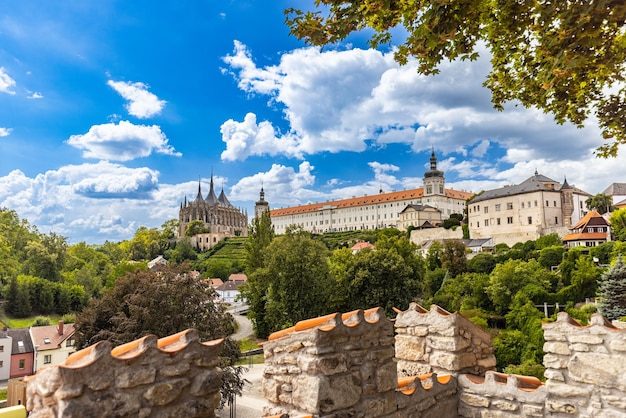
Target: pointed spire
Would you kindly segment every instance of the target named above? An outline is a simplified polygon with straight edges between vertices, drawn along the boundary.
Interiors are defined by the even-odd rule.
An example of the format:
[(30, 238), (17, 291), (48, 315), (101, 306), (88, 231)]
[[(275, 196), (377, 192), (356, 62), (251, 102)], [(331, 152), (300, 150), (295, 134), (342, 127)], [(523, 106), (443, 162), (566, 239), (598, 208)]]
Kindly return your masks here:
[(536, 168), (534, 175), (537, 176), (539, 175), (537, 174), (539, 174), (537, 169)]
[(211, 171), (210, 185), (210, 189), (208, 194), (205, 200), (205, 202), (211, 205), (215, 205), (218, 201), (218, 200), (215, 194), (214, 189), (213, 172)]
[(570, 189), (572, 188), (568, 183), (565, 175), (564, 180), (564, 181), (561, 188), (562, 190), (565, 189)]
[(432, 146), (432, 148), (430, 160), (430, 170), (433, 171), (437, 170), (437, 159), (434, 152), (434, 146)]
[(196, 202), (199, 202), (203, 200), (201, 189), (201, 182), (200, 177), (199, 175), (198, 188), (198, 193), (196, 198)]

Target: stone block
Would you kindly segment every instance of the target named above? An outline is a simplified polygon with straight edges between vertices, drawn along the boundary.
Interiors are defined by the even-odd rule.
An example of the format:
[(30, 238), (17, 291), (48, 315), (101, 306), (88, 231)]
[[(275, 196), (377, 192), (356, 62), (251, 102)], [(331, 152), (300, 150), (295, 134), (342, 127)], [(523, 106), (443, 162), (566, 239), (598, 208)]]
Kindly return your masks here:
[(544, 415), (543, 407), (542, 406), (532, 405), (523, 405), (522, 408), (522, 414), (527, 417), (543, 417)]
[(589, 353), (575, 353), (569, 363), (569, 376), (573, 381), (587, 383), (602, 387), (613, 388), (617, 388), (626, 392), (626, 362), (622, 361), (615, 361), (615, 358), (605, 354)]
[(499, 410), (513, 412), (513, 411), (517, 411), (519, 409), (519, 405), (517, 403), (508, 401), (507, 400), (497, 399), (493, 399), (491, 402), (491, 406)]
[(488, 408), (490, 404), (489, 398), (473, 394), (465, 393), (461, 393), (460, 397), (460, 401), (468, 405), (475, 407)]
[(560, 372), (556, 370), (550, 369), (546, 369), (544, 373), (544, 376), (549, 380), (561, 381), (562, 382), (565, 380), (563, 374)]
[(574, 333), (567, 336), (569, 342), (573, 343), (596, 344), (602, 344), (604, 340), (601, 336), (597, 335), (592, 335), (584, 333)]
[(571, 415), (578, 415), (578, 409), (574, 403), (555, 400), (548, 400), (545, 405), (547, 412), (552, 413), (559, 413)]
[(568, 355), (572, 354), (567, 343), (561, 342), (546, 342), (544, 345), (543, 350), (547, 353), (552, 353), (562, 355)]
[(585, 344), (579, 343), (574, 343), (569, 346), (572, 351), (583, 352), (589, 352), (589, 346)]
[(435, 336), (431, 335), (426, 338), (427, 345), (435, 349), (452, 352), (458, 352), (468, 348), (471, 344), (470, 340), (459, 335), (459, 336), (448, 337), (442, 336)]
[(169, 404), (179, 397), (181, 393), (190, 383), (190, 381), (186, 379), (176, 379), (163, 383), (152, 385), (143, 395), (150, 405), (155, 406), (161, 406)]
[(609, 348), (614, 351), (617, 351), (622, 352), (626, 351), (626, 340), (625, 340), (621, 338), (613, 340), (609, 344)]
[(562, 398), (587, 398), (589, 395), (589, 388), (587, 387), (562, 383), (555, 381), (549, 381), (545, 384), (550, 397), (551, 396)]
[(418, 361), (423, 360), (425, 353), (425, 346), (426, 340), (423, 338), (418, 338), (407, 336), (401, 335), (396, 336), (396, 341), (395, 350), (397, 359), (403, 359), (413, 361)]
[(562, 369), (567, 368), (567, 359), (557, 355), (551, 354), (545, 354), (544, 356), (543, 363), (546, 368), (558, 369)]
[(134, 370), (119, 373), (116, 379), (117, 387), (122, 388), (131, 388), (136, 387), (141, 385), (145, 385), (154, 383), (156, 378), (156, 369), (153, 367), (147, 367)]

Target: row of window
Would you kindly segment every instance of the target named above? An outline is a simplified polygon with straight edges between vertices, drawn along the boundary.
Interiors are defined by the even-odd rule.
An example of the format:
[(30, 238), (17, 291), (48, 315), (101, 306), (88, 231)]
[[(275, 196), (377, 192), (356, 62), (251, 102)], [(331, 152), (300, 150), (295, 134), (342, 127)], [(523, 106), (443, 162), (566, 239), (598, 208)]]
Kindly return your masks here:
[[(19, 362), (19, 369), (24, 369), (25, 367), (25, 359), (20, 359)], [(51, 363), (51, 355), (48, 355), (44, 357), (44, 363), (48, 364)], [(4, 361), (0, 360), (0, 368), (4, 367), (3, 366), (3, 362)], [(48, 360), (47, 362), (45, 361)]]
[[(495, 220), (495, 224), (491, 222), (491, 226), (498, 225), (502, 225), (501, 218), (498, 218)], [(490, 221), (489, 219), (485, 219), (482, 224), (486, 227), (490, 226)], [(528, 216), (527, 221), (528, 225), (532, 225), (533, 224), (533, 220), (532, 216)], [(513, 224), (513, 217), (507, 217), (507, 224)], [(554, 218), (555, 225), (558, 225), (558, 217)], [(480, 221), (476, 221), (476, 227), (479, 228), (480, 226)], [(599, 229), (603, 229), (598, 227), (599, 231), (597, 232), (603, 232)], [(469, 226), (473, 226), (471, 222)]]

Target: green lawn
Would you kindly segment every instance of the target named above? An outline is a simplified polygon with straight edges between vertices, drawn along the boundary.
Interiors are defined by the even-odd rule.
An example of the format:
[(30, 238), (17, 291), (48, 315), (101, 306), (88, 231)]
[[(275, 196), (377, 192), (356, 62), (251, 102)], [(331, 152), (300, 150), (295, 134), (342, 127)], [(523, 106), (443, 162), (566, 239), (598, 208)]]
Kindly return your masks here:
[[(9, 328), (26, 328), (32, 325), (35, 320), (39, 315), (35, 315), (30, 317), (24, 318), (13, 318), (8, 316), (3, 309), (0, 309), (0, 321), (3, 326), (7, 326)], [(55, 324), (63, 317), (60, 315), (46, 315), (46, 317), (50, 318), (50, 324)]]

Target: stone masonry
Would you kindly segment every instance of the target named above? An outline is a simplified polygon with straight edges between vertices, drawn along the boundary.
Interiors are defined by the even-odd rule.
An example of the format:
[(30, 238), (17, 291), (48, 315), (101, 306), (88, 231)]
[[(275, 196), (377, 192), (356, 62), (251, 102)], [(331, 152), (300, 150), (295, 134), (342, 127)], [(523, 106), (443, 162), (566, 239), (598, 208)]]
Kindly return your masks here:
[(398, 311), (395, 323), (396, 334), (395, 349), (399, 376), (412, 376), (435, 372), (441, 374), (452, 374), (467, 373), (479, 375), (484, 375), (487, 370), (495, 370), (496, 363), (491, 335), (458, 313), (450, 313), (434, 304), (429, 311), (415, 303), (411, 303), (407, 311)]
[[(556, 323), (544, 323), (546, 384), (533, 377), (510, 375), (493, 372), (493, 349), (489, 335), (458, 314), (452, 314), (433, 304), (430, 311), (412, 303), (407, 311), (399, 311), (395, 323), (386, 318), (381, 308), (329, 315), (300, 322), (293, 327), (274, 333), (264, 345), (265, 363), (263, 391), (271, 406), (265, 412), (279, 417), (384, 418), (417, 418), (592, 417), (609, 418), (626, 417), (626, 329), (616, 327), (596, 313), (588, 326), (582, 326), (566, 313), (559, 313)], [(103, 341), (70, 356), (64, 364), (44, 369), (27, 379), (27, 407), (31, 418), (53, 417), (213, 417), (220, 396), (221, 372), (218, 366), (222, 340), (201, 343), (193, 329), (161, 339), (151, 336), (112, 349), (109, 343)]]
[(27, 408), (30, 412), (29, 418), (140, 417), (213, 417), (220, 400), (221, 372), (218, 366), (223, 340), (200, 343), (196, 330), (189, 330), (161, 339), (152, 335), (112, 349), (109, 342), (103, 341), (71, 355), (63, 364), (40, 370), (36, 375), (27, 378)]

